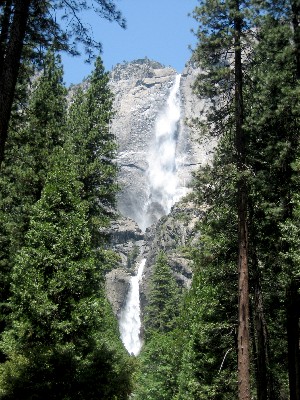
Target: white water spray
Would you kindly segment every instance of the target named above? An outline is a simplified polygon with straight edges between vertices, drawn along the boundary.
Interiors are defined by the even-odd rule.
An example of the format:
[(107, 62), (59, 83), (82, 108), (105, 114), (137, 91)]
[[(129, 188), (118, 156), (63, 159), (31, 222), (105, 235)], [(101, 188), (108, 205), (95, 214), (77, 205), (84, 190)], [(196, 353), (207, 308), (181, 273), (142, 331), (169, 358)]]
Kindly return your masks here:
[(173, 86), (170, 92), (165, 109), (161, 113), (158, 117), (155, 127), (155, 142), (149, 157), (149, 165), (148, 176), (150, 185), (151, 197), (151, 201), (160, 204), (167, 215), (173, 204), (177, 186), (176, 161), (176, 146), (178, 130), (178, 124), (180, 117), (180, 102), (179, 91), (181, 75), (177, 75)]
[(126, 301), (126, 306), (121, 312), (119, 323), (121, 339), (126, 349), (131, 354), (137, 355), (140, 351), (142, 346), (142, 341), (140, 335), (141, 326), (140, 311), (139, 290), (139, 286), (142, 276), (146, 260), (147, 259), (142, 259), (139, 264), (138, 269), (136, 275), (131, 277), (130, 284), (130, 289)]

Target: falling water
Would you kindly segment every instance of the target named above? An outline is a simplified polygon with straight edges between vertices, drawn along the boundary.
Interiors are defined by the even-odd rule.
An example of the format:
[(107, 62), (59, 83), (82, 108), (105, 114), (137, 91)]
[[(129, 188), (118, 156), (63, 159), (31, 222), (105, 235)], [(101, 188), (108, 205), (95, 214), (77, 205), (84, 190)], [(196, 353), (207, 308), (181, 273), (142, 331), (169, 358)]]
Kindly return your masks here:
[(139, 290), (139, 286), (142, 276), (146, 260), (147, 259), (142, 259), (139, 264), (138, 269), (136, 275), (131, 277), (130, 285), (130, 289), (126, 301), (126, 305), (121, 313), (119, 322), (121, 338), (124, 345), (129, 353), (136, 355), (140, 352), (142, 345), (140, 334), (141, 325), (140, 312)]
[(149, 153), (147, 174), (149, 186), (149, 198), (148, 202), (145, 206), (145, 211), (144, 226), (140, 227), (144, 230), (163, 215), (167, 215), (176, 201), (185, 194), (179, 187), (178, 182), (176, 160), (176, 149), (181, 108), (179, 91), (181, 75), (178, 74), (170, 91), (165, 107), (158, 116), (155, 126), (155, 134), (154, 141)]
[[(158, 218), (169, 213), (172, 206), (177, 201), (185, 194), (183, 188), (179, 188), (177, 176), (176, 157), (176, 147), (178, 132), (178, 126), (180, 118), (180, 99), (179, 92), (181, 75), (177, 75), (173, 87), (172, 87), (165, 107), (159, 115), (155, 125), (155, 136), (152, 148), (149, 150), (148, 169), (147, 176), (150, 189), (149, 192), (149, 200), (145, 207), (145, 212), (143, 226), (139, 226), (144, 230)], [(120, 316), (120, 326), (121, 338), (128, 352), (137, 355), (142, 347), (142, 342), (140, 336), (140, 330), (141, 326), (140, 315), (139, 286), (146, 260), (144, 258), (140, 263), (137, 274), (131, 278), (131, 285), (125, 307)]]
[(158, 117), (155, 127), (155, 142), (149, 158), (149, 165), (148, 174), (151, 191), (151, 201), (160, 204), (166, 214), (170, 211), (176, 191), (177, 185), (176, 163), (175, 159), (176, 155), (176, 147), (178, 124), (180, 117), (180, 100), (179, 95), (180, 75), (177, 75), (173, 86), (170, 92), (165, 109), (161, 113)]

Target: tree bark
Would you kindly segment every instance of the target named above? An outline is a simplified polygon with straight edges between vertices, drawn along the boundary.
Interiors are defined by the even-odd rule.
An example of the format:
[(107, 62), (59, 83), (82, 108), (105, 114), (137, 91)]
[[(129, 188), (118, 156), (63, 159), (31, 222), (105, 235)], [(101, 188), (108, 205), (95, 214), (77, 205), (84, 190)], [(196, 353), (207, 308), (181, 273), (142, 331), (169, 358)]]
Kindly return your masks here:
[(289, 379), (290, 396), (290, 400), (300, 400), (300, 362), (299, 339), (299, 313), (300, 301), (299, 297), (298, 290), (300, 286), (300, 279), (293, 279), (288, 287), (287, 292), (287, 327), (288, 349), (288, 357)]
[(10, 20), (11, 15), (12, 11), (12, 0), (7, 0), (5, 3), (2, 19), (1, 23), (0, 44), (0, 76), (2, 75), (3, 69), (4, 59), (5, 55), (5, 51), (7, 43), (9, 30)]
[[(298, 291), (300, 287), (300, 282), (299, 278), (293, 278), (287, 289), (286, 304), (287, 326), (288, 354), (289, 383), (290, 395), (290, 400), (300, 400), (300, 356), (299, 345), (300, 341), (299, 322), (300, 313), (299, 309), (300, 305), (300, 297)], [(296, 80), (296, 85), (299, 85), (300, 77), (300, 5), (299, 0), (291, 0), (292, 17), (293, 33), (295, 54)], [(296, 149), (298, 138), (295, 138), (293, 145)], [(292, 216), (292, 211), (291, 209), (288, 215)], [(293, 204), (290, 200), (289, 204)]]
[(237, 167), (239, 175), (237, 187), (238, 231), (238, 244), (239, 248), (238, 253), (238, 330), (238, 396), (239, 400), (250, 400), (250, 373), (249, 350), (249, 306), (248, 251), (247, 201), (247, 183), (245, 178), (246, 160), (245, 133), (243, 127), (243, 115), (244, 111), (243, 100), (243, 79), (241, 49), (241, 36), (243, 21), (240, 15), (240, 4), (239, 0), (235, 0), (234, 17), (234, 30), (235, 36), (234, 40), (235, 52), (235, 132), (237, 160)]
[(273, 377), (269, 370), (269, 355), (268, 336), (266, 324), (264, 316), (263, 298), (260, 283), (259, 277), (257, 276), (254, 283), (254, 323), (256, 342), (256, 371), (257, 393), (257, 400), (275, 400), (278, 396), (274, 387), (274, 382)]
[[(31, 0), (15, 0), (13, 3), (13, 18), (11, 24), (5, 27), (5, 21), (3, 21), (1, 31), (3, 31), (9, 39), (7, 43), (2, 42), (5, 46), (1, 48), (1, 59), (2, 69), (0, 79), (0, 166), (4, 158), (4, 152), (7, 139), (9, 123), (18, 75), (26, 29), (29, 17), (29, 9)], [(10, 5), (8, 1), (6, 5)]]

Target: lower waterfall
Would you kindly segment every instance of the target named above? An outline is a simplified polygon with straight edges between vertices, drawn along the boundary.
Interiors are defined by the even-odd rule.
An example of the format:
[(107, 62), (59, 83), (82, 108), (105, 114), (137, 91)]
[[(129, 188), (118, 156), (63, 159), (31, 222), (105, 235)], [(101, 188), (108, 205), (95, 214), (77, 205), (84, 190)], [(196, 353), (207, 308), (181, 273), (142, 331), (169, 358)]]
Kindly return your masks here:
[(127, 296), (125, 308), (121, 312), (119, 323), (120, 329), (121, 339), (125, 347), (130, 354), (137, 355), (140, 351), (142, 346), (142, 342), (140, 336), (141, 323), (140, 312), (139, 287), (140, 281), (142, 277), (146, 259), (142, 259), (139, 264), (138, 269), (136, 275), (131, 277), (130, 285), (130, 289)]
[[(174, 83), (170, 90), (166, 105), (159, 114), (156, 121), (154, 132), (154, 138), (152, 146), (149, 150), (148, 165), (148, 169), (145, 177), (149, 185), (149, 198), (144, 210), (143, 226), (139, 226), (143, 231), (149, 226), (154, 223), (161, 217), (169, 213), (173, 204), (186, 194), (184, 188), (179, 188), (177, 175), (176, 154), (176, 150), (181, 109), (180, 98), (180, 81), (181, 75), (176, 75)], [(143, 259), (140, 263), (138, 269), (137, 274), (131, 278), (129, 291), (125, 306), (121, 313), (119, 322), (121, 338), (125, 347), (130, 354), (138, 355), (142, 346), (140, 332), (141, 326), (140, 311), (139, 284), (141, 280), (146, 259)]]

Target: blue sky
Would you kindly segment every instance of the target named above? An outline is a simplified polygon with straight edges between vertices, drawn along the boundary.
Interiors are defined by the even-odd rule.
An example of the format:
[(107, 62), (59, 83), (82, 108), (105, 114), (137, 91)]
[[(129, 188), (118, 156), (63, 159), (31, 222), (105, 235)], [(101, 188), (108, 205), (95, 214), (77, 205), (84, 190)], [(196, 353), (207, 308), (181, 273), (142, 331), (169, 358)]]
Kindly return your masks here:
[[(118, 63), (125, 61), (131, 61), (135, 59), (147, 57), (163, 64), (172, 66), (180, 73), (192, 54), (188, 46), (195, 47), (196, 39), (191, 30), (196, 28), (196, 24), (193, 18), (189, 16), (197, 4), (198, 0), (115, 0), (116, 4), (127, 21), (127, 29), (123, 30), (116, 22), (111, 23), (90, 13), (84, 22), (92, 28), (94, 38), (102, 43), (103, 49), (102, 58), (106, 69), (109, 70)], [(91, 71), (94, 66), (84, 63), (84, 57), (71, 57), (63, 54), (63, 60), (66, 84), (81, 82)]]

